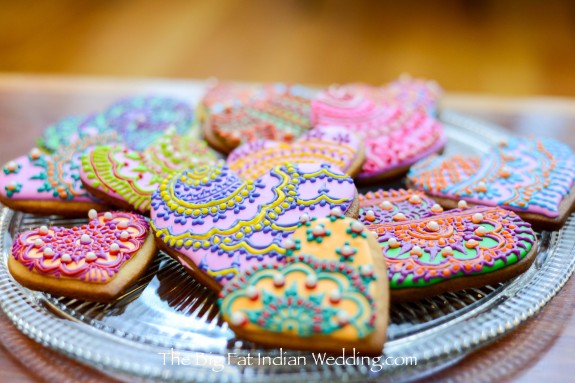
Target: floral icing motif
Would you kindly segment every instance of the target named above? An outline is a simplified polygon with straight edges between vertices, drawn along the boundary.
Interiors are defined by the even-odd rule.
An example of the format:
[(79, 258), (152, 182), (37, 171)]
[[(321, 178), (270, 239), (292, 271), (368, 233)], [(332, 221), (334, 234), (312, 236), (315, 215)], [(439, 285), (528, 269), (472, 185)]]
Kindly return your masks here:
[(131, 149), (141, 151), (153, 143), (170, 128), (174, 129), (177, 134), (184, 134), (188, 132), (193, 122), (193, 111), (187, 103), (177, 99), (157, 96), (138, 96), (116, 102), (99, 116), (108, 129), (117, 133), (122, 139), (122, 143)]
[(420, 110), (416, 109), (409, 109), (396, 103), (384, 103), (373, 96), (373, 92), (366, 86), (349, 85), (342, 87), (332, 87), (318, 94), (312, 103), (312, 120), (315, 126), (340, 126), (359, 136), (364, 142), (366, 157), (362, 170), (356, 179), (362, 180), (380, 176), (393, 170), (406, 168), (417, 161), (438, 151), (444, 146), (446, 139), (441, 124), (436, 120)]
[(217, 154), (207, 146), (205, 142), (188, 135), (177, 135), (173, 131), (167, 133), (142, 152), (131, 150), (121, 145), (109, 146), (98, 146), (87, 152), (82, 158), (82, 165), (81, 178), (83, 183), (93, 188), (101, 191), (118, 200), (125, 201), (141, 212), (148, 212), (150, 208), (151, 196), (163, 179), (169, 174), (196, 166), (205, 165), (217, 160)]
[[(335, 339), (348, 340), (363, 339), (374, 331), (375, 317), (375, 302), (355, 269), (345, 264), (319, 260), (306, 255), (301, 261), (294, 261), (283, 267), (264, 266), (256, 265), (227, 285), (221, 293), (219, 303), (222, 314), (233, 326), (251, 330), (262, 330), (277, 333), (283, 333), (303, 338), (318, 334), (329, 335)], [(284, 282), (278, 287), (277, 280)]]
[(488, 273), (518, 262), (531, 251), (536, 242), (536, 237), (529, 223), (523, 221), (513, 212), (495, 207), (481, 207), (477, 206), (467, 209), (455, 209), (429, 217), (410, 221), (368, 225), (368, 230), (376, 232), (388, 266), (388, 274), (391, 289), (429, 286), (444, 280), (462, 277), (469, 275)]
[(261, 86), (256, 86), (254, 90), (244, 89), (248, 86), (220, 83), (208, 91), (202, 102), (206, 116), (202, 116), (210, 131), (225, 142), (227, 147), (234, 148), (243, 142), (247, 142), (257, 139), (266, 139), (289, 142), (303, 134), (311, 128), (310, 115), (310, 108), (311, 92), (307, 89), (300, 86), (281, 84), (272, 84)]
[(284, 162), (302, 163), (311, 162), (329, 163), (346, 172), (355, 160), (361, 149), (360, 140), (354, 135), (343, 128), (333, 127), (325, 127), (312, 130), (291, 144), (273, 141), (258, 140), (247, 143), (235, 149), (228, 157), (227, 163), (232, 171), (248, 179), (255, 179), (265, 174), (272, 168)]
[(53, 124), (46, 128), (42, 137), (38, 139), (38, 146), (49, 152), (53, 152), (57, 151), (63, 146), (69, 145), (75, 141), (83, 139), (90, 136), (103, 134), (109, 130), (101, 118), (97, 115), (87, 117), (81, 116), (68, 116)]
[[(82, 202), (97, 201), (86, 192), (80, 180), (80, 168), (82, 152), (95, 145), (99, 145), (115, 141), (115, 136), (112, 132), (99, 135), (89, 136), (74, 141), (66, 146), (62, 146), (54, 153), (48, 154), (36, 148), (32, 149), (28, 155), (20, 157), (8, 163), (5, 167), (10, 166), (12, 162), (17, 164), (19, 171), (6, 174), (6, 172), (0, 176), (0, 191), (5, 197), (21, 200), (48, 200), (67, 201), (72, 200)], [(17, 192), (7, 193), (15, 184), (20, 185)]]
[(327, 164), (298, 164), (287, 163), (276, 167), (259, 179), (243, 181), (225, 165), (215, 165), (190, 169), (168, 176), (153, 195), (151, 211), (152, 225), (156, 234), (168, 247), (172, 248), (222, 285), (228, 282), (235, 274), (256, 264), (281, 263), (285, 261), (284, 251), (280, 246), (281, 242), (293, 232), (304, 215), (311, 217), (327, 215), (332, 207), (338, 207), (345, 212), (354, 200), (355, 186), (350, 178)]
[(359, 220), (367, 225), (398, 221), (396, 215), (402, 213), (401, 219), (405, 219), (409, 220), (428, 217), (436, 213), (440, 213), (444, 210), (430, 198), (426, 196), (423, 192), (410, 189), (402, 189), (394, 190), (393, 189), (386, 191), (382, 190), (372, 191), (359, 195), (360, 212), (359, 216)]
[(408, 179), (416, 187), (432, 195), (463, 200), (481, 205), (498, 206), (519, 212), (530, 212), (553, 218), (558, 217), (560, 203), (569, 192), (575, 178), (575, 155), (568, 146), (551, 139), (532, 140), (519, 138), (514, 138), (482, 156), (464, 156), (460, 155), (448, 157), (439, 156), (427, 159), (415, 165), (408, 174)]
[[(94, 214), (88, 224), (71, 228), (55, 227), (44, 227), (24, 232), (18, 235), (12, 247), (12, 255), (14, 259), (32, 271), (57, 278), (75, 279), (93, 283), (106, 283), (113, 279), (120, 269), (143, 245), (149, 231), (149, 225), (145, 218), (136, 214), (119, 212)], [(111, 214), (111, 218), (107, 214)]]

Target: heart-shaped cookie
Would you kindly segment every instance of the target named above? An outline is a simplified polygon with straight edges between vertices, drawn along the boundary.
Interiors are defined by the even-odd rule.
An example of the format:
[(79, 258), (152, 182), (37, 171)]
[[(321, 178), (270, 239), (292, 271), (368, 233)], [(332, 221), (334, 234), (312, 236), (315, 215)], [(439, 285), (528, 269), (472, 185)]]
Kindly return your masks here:
[(82, 158), (82, 169), (80, 175), (82, 182), (89, 192), (113, 204), (128, 209), (134, 209), (144, 213), (149, 212), (152, 193), (156, 190), (163, 179), (169, 174), (192, 167), (209, 164), (217, 160), (218, 156), (203, 140), (199, 140), (190, 135), (177, 135), (173, 131), (167, 133), (142, 152), (131, 150), (121, 145), (105, 146), (98, 146), (87, 151)]
[(360, 207), (359, 220), (366, 225), (402, 221), (407, 221), (426, 217), (443, 212), (443, 208), (432, 199), (428, 197), (422, 192), (411, 189), (385, 190), (372, 191), (359, 195), (359, 201)]
[(360, 222), (341, 216), (340, 212), (332, 212), (329, 218), (311, 219), (299, 227), (292, 236), (284, 241), (288, 262), (283, 266), (256, 265), (230, 282), (221, 293), (219, 303), (222, 316), (239, 337), (271, 346), (327, 352), (339, 352), (343, 349), (353, 349), (364, 354), (381, 355), (385, 339), (389, 306), (388, 285), (384, 261), (380, 254), (380, 248), (374, 238)]
[(109, 130), (116, 132), (124, 145), (131, 149), (141, 151), (156, 141), (169, 129), (173, 129), (178, 134), (186, 134), (192, 126), (194, 119), (193, 111), (188, 103), (174, 98), (155, 96), (137, 96), (118, 101), (98, 116)]
[(36, 148), (32, 149), (28, 155), (20, 157), (5, 164), (0, 175), (0, 202), (13, 209), (31, 213), (44, 214), (55, 214), (69, 216), (82, 216), (91, 208), (102, 209), (106, 206), (104, 202), (93, 197), (87, 193), (80, 181), (81, 156), (85, 150), (95, 145), (100, 145), (115, 141), (115, 133), (106, 133), (91, 136), (84, 136), (75, 140), (66, 146), (62, 146), (54, 153), (48, 154)]
[(287, 161), (295, 163), (326, 163), (331, 164), (353, 177), (361, 168), (365, 157), (362, 144), (358, 137), (343, 128), (335, 127), (324, 127), (311, 130), (291, 144), (274, 141), (258, 140), (247, 143), (237, 148), (228, 156), (227, 163), (231, 170), (243, 177), (250, 179), (255, 179), (267, 173), (270, 169)]
[(410, 110), (400, 105), (380, 103), (370, 97), (370, 92), (366, 91), (365, 86), (348, 86), (344, 87), (332, 87), (319, 93), (312, 103), (312, 120), (315, 126), (341, 126), (356, 134), (363, 140), (366, 154), (366, 158), (361, 171), (356, 178), (360, 182), (367, 183), (396, 176), (407, 171), (411, 165), (417, 161), (441, 150), (445, 144), (446, 140), (441, 124), (424, 112), (416, 109)]
[(229, 153), (241, 143), (259, 139), (265, 139), (289, 142), (311, 129), (310, 112), (311, 91), (301, 86), (281, 84), (268, 84), (259, 86), (224, 83), (219, 83), (208, 90), (201, 104), (204, 136), (211, 146), (225, 153)]
[(243, 180), (224, 165), (198, 167), (168, 176), (153, 195), (151, 211), (152, 225), (158, 239), (159, 246), (180, 262), (203, 283), (215, 290), (219, 290), (236, 274), (257, 264), (282, 263), (285, 257), (279, 246), (282, 240), (294, 231), (301, 219), (327, 215), (332, 207), (338, 207), (349, 216), (357, 216), (356, 189), (350, 177), (326, 164), (298, 164), (286, 163), (273, 169), (263, 177), (253, 180)]
[(368, 229), (376, 233), (388, 266), (391, 296), (393, 301), (408, 301), (452, 291), (498, 283), (511, 278), (527, 270), (535, 258), (537, 246), (537, 238), (530, 225), (513, 212), (496, 207), (484, 207), (476, 206), (466, 209), (458, 209), (447, 211), (425, 218), (408, 221), (369, 225)]
[(465, 200), (474, 204), (497, 206), (516, 211), (526, 220), (539, 227), (554, 229), (561, 227), (571, 210), (575, 201), (575, 194), (572, 190), (575, 178), (575, 155), (568, 146), (551, 139), (542, 139), (532, 140), (520, 138), (513, 138), (481, 156), (440, 156), (427, 159), (415, 165), (408, 174), (408, 182), (414, 187), (420, 189), (433, 196), (444, 206), (453, 208), (458, 200)]
[(155, 244), (148, 223), (144, 217), (132, 213), (116, 212), (99, 213), (92, 209), (89, 213), (90, 220), (88, 224), (69, 228), (44, 226), (19, 234), (14, 241), (8, 264), (12, 276), (21, 284), (32, 289), (85, 300), (110, 301), (117, 297), (145, 271), (155, 252)]

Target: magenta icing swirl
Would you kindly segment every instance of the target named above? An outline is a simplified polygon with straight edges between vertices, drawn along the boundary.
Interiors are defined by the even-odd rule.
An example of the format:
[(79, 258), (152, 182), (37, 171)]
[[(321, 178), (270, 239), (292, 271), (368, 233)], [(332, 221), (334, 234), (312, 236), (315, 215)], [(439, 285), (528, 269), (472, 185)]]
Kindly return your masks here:
[(149, 224), (145, 218), (137, 214), (122, 212), (100, 213), (87, 224), (71, 228), (57, 227), (43, 227), (24, 232), (18, 235), (12, 247), (12, 255), (14, 259), (33, 272), (57, 278), (75, 279), (92, 283), (107, 283), (118, 273), (120, 269), (143, 245), (149, 231)]

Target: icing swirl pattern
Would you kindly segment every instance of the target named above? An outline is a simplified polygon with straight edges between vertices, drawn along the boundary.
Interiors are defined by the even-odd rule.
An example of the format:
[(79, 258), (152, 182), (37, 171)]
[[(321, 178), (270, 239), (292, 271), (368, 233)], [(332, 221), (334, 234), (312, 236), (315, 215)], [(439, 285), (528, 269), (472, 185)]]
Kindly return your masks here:
[(284, 251), (280, 247), (281, 240), (292, 233), (302, 217), (326, 216), (332, 207), (338, 207), (345, 212), (353, 202), (356, 192), (352, 179), (327, 164), (298, 164), (286, 163), (276, 167), (260, 178), (253, 180), (242, 180), (225, 165), (215, 165), (190, 169), (168, 176), (153, 195), (151, 211), (152, 225), (157, 237), (223, 286), (236, 274), (256, 264), (281, 263), (285, 261)]
[(145, 218), (132, 213), (116, 212), (97, 213), (91, 210), (93, 217), (88, 224), (71, 228), (55, 227), (43, 227), (21, 233), (15, 239), (12, 249), (12, 255), (14, 259), (32, 271), (56, 278), (75, 279), (92, 283), (106, 283), (113, 279), (120, 269), (143, 245), (149, 231), (149, 225)]
[(427, 217), (439, 213), (443, 212), (443, 208), (433, 200), (425, 195), (423, 192), (410, 189), (391, 189), (387, 191), (382, 190), (372, 191), (359, 195), (360, 212), (358, 220), (367, 225), (392, 222), (405, 221)]
[(439, 156), (427, 159), (415, 165), (408, 174), (408, 179), (415, 187), (433, 195), (450, 198), (463, 199), (473, 203), (492, 206), (496, 205), (519, 212), (530, 212), (553, 218), (558, 217), (560, 204), (572, 187), (575, 176), (575, 155), (568, 146), (551, 139), (532, 140), (519, 138), (514, 138), (482, 156), (464, 156), (460, 155), (448, 157)]

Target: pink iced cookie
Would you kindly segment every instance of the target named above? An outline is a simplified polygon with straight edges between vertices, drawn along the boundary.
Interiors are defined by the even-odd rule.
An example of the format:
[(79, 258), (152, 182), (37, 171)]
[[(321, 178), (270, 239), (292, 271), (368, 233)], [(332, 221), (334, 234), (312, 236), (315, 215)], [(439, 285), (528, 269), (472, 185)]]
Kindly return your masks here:
[(166, 178), (152, 197), (151, 220), (160, 247), (180, 262), (199, 280), (214, 290), (218, 290), (237, 274), (256, 265), (285, 263), (285, 250), (280, 246), (283, 240), (291, 235), (301, 220), (328, 215), (333, 208), (351, 217), (356, 217), (358, 212), (355, 187), (352, 178), (326, 164), (301, 164), (285, 163), (272, 169), (260, 178), (244, 181), (223, 164), (206, 167), (198, 167), (174, 174)]
[(227, 159), (227, 163), (231, 170), (237, 174), (247, 179), (255, 179), (268, 173), (270, 169), (287, 161), (294, 163), (323, 163), (332, 164), (352, 177), (359, 172), (364, 160), (363, 144), (358, 137), (344, 128), (336, 127), (322, 127), (312, 130), (292, 144), (274, 141), (258, 140), (243, 145), (234, 150)]
[(320, 93), (312, 102), (312, 120), (316, 126), (341, 126), (358, 135), (364, 140), (366, 158), (361, 172), (355, 179), (365, 182), (369, 182), (395, 176), (406, 172), (413, 163), (441, 150), (445, 144), (446, 140), (441, 124), (421, 111), (408, 109), (393, 103), (382, 103), (369, 94), (365, 86), (350, 85), (343, 87), (332, 87)]
[(80, 172), (81, 156), (86, 149), (96, 145), (103, 144), (113, 141), (115, 137), (114, 132), (84, 137), (60, 148), (52, 154), (48, 154), (36, 148), (32, 149), (29, 153), (5, 164), (0, 175), (0, 202), (13, 209), (31, 213), (64, 215), (69, 216), (80, 216), (90, 209), (102, 209), (106, 206), (104, 202), (91, 196), (84, 188), (80, 180)]

